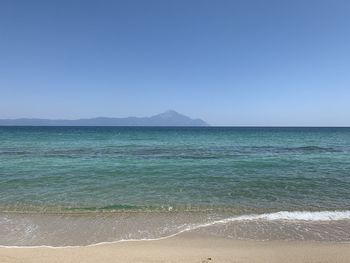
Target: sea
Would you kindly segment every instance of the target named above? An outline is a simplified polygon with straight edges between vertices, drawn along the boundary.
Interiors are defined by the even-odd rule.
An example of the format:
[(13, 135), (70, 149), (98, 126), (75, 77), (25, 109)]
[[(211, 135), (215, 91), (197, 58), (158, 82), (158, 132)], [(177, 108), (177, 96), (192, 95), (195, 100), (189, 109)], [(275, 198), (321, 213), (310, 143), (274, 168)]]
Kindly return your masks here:
[(319, 242), (350, 242), (350, 128), (264, 127), (13, 127), (0, 127), (0, 246), (82, 246), (134, 240), (154, 240), (189, 233), (225, 238), (251, 240), (301, 240)]

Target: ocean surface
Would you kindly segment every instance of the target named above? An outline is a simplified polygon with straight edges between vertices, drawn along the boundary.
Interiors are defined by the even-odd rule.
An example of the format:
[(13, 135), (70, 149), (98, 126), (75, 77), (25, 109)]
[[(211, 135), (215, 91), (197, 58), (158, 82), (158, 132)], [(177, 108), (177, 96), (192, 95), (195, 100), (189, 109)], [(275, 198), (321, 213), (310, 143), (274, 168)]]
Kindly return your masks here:
[(125, 240), (159, 239), (185, 232), (193, 232), (229, 238), (266, 240), (304, 240), (346, 242), (350, 241), (350, 128), (287, 128), (167, 127), (0, 127), (0, 246), (29, 246), (48, 245), (53, 246), (84, 245)]

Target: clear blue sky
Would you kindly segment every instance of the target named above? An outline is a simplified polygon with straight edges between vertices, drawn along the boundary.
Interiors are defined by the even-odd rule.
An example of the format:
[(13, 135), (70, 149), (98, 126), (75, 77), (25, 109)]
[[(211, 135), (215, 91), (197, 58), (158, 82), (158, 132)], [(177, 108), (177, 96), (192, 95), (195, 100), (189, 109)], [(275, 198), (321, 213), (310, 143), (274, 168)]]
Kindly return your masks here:
[(154, 115), (171, 108), (192, 117), (199, 117), (214, 125), (335, 125), (350, 126), (350, 1), (334, 0), (325, 1), (297, 0), (256, 1), (242, 0), (238, 1), (144, 0), (104, 1), (0, 0), (0, 118), (36, 117), (45, 118), (73, 118), (104, 116), (114, 117)]

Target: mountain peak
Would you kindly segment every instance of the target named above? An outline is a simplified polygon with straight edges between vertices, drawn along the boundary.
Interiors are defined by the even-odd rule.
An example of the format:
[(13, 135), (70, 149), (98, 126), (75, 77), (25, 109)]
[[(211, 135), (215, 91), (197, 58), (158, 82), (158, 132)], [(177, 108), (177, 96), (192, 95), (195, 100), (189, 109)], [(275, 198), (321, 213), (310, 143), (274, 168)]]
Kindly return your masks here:
[(168, 110), (164, 112), (150, 117), (150, 118), (155, 126), (209, 126), (207, 123), (200, 119), (193, 119), (177, 112), (173, 110)]
[(185, 116), (173, 110), (168, 110), (164, 112), (153, 116), (153, 117), (157, 117), (166, 119), (171, 118), (178, 116)]

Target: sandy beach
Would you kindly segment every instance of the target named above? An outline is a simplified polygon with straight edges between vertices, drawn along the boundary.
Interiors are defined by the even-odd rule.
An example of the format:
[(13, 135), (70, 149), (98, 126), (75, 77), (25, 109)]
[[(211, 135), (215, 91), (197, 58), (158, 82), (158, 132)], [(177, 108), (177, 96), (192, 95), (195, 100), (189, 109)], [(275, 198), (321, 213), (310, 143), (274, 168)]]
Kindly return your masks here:
[(287, 263), (294, 263), (303, 262), (312, 263), (341, 262), (348, 263), (350, 260), (350, 244), (340, 243), (332, 243), (273, 241), (266, 241), (262, 242), (252, 241), (242, 241), (186, 234), (167, 239), (152, 241), (139, 241), (123, 242), (111, 244), (104, 244), (93, 246), (58, 248), (50, 248), (46, 247), (38, 248), (0, 248), (0, 262), (5, 263), (29, 262), (42, 263), (60, 262), (64, 263), (77, 262), (103, 262), (107, 263), (114, 262), (235, 262), (278, 263), (282, 262)]

